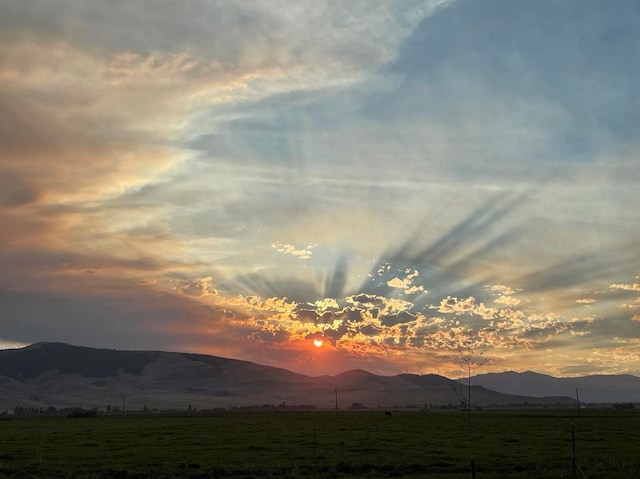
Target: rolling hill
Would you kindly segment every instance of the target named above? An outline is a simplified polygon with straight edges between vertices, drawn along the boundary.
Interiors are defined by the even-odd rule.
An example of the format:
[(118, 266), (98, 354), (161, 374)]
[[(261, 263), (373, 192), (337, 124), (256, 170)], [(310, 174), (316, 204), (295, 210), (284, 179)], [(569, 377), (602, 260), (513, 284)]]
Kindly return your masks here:
[[(322, 408), (335, 408), (336, 392), (340, 409), (357, 403), (369, 407), (441, 406), (458, 405), (464, 400), (466, 389), (459, 382), (437, 375), (412, 375), (380, 376), (361, 370), (352, 370), (333, 376), (311, 377), (286, 370), (243, 361), (199, 354), (153, 351), (125, 351), (89, 348), (59, 343), (39, 343), (23, 348), (0, 351), (0, 409), (10, 409), (16, 407), (95, 407), (102, 409), (121, 405), (124, 396), (127, 409), (141, 409), (145, 406), (160, 409), (184, 409), (189, 406), (210, 409), (269, 404), (306, 405)], [(570, 394), (549, 394), (544, 397), (516, 394), (512, 391), (496, 391), (482, 383), (479, 376), (472, 388), (472, 403), (479, 406), (536, 404), (547, 405), (571, 405), (575, 403)], [(522, 387), (519, 391), (539, 391)]]

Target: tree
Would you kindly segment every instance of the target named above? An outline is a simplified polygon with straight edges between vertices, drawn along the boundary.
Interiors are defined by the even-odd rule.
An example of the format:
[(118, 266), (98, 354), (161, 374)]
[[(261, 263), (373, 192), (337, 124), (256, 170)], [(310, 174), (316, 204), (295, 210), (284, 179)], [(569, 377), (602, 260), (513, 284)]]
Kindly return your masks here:
[(484, 356), (485, 350), (479, 350), (470, 338), (465, 343), (458, 346), (458, 362), (460, 366), (466, 373), (468, 382), (466, 402), (469, 413), (471, 409), (471, 374), (488, 362), (488, 358)]
[(471, 380), (472, 372), (474, 372), (488, 362), (488, 358), (483, 355), (485, 351), (477, 348), (472, 339), (467, 339), (466, 342), (458, 345), (458, 362), (460, 366), (465, 372), (467, 376), (467, 392), (466, 403), (468, 430), (471, 458), (471, 475), (472, 479), (476, 478), (475, 462), (473, 450), (473, 440), (471, 414), (471, 391)]

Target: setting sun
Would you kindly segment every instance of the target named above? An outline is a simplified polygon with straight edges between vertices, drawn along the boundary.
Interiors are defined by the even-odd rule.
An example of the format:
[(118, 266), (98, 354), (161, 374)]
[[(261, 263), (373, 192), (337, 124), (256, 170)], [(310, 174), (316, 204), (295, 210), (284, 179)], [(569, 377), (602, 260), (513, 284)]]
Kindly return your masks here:
[(323, 344), (323, 340), (318, 338), (317, 338), (313, 340), (313, 343), (315, 347), (320, 348)]

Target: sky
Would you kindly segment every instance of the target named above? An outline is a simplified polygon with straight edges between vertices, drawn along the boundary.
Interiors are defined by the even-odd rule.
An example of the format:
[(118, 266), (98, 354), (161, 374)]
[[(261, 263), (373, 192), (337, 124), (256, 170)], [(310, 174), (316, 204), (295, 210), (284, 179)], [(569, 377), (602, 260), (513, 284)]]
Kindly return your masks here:
[(557, 376), (640, 373), (640, 12), (637, 0), (407, 0), (389, 1), (188, 0), (0, 0), (0, 347), (16, 347), (46, 340), (94, 347), (195, 352), (251, 361), (313, 375), (333, 374), (358, 367), (380, 374), (410, 373), (461, 376), (460, 360), (467, 351), (489, 359), (478, 372), (531, 370)]

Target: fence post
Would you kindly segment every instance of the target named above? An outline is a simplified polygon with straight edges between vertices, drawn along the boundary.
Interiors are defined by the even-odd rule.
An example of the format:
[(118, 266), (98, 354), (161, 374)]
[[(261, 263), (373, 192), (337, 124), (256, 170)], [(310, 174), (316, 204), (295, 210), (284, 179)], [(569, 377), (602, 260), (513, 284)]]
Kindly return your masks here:
[(577, 474), (576, 449), (575, 438), (575, 424), (572, 424), (572, 465), (573, 477), (576, 478), (578, 477)]

